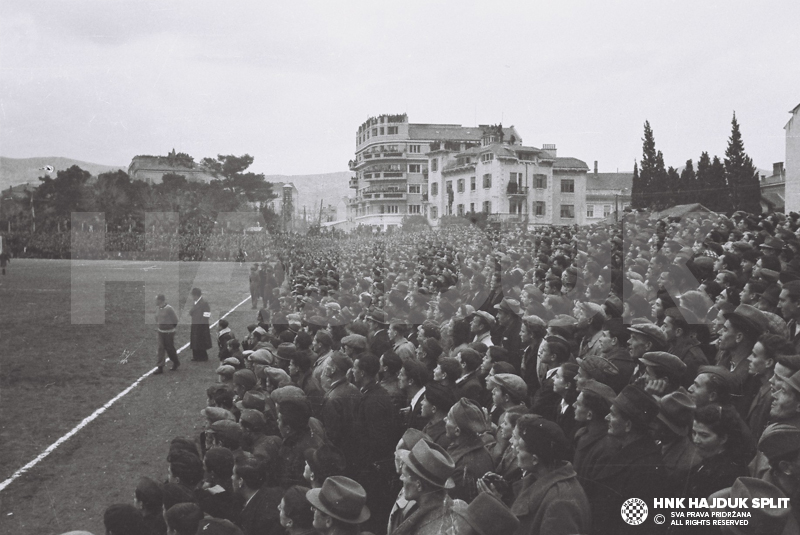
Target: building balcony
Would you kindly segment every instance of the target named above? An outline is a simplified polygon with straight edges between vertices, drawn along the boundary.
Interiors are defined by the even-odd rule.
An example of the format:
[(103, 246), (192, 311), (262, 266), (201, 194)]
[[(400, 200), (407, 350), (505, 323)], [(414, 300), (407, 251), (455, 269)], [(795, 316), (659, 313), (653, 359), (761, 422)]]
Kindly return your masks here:
[(514, 182), (509, 182), (507, 189), (507, 195), (510, 197), (527, 197), (529, 189), (528, 187), (523, 187), (519, 186)]
[(358, 179), (355, 177), (351, 177), (349, 181), (349, 187), (352, 188), (357, 188), (358, 186)]
[(404, 172), (387, 171), (383, 172), (379, 172), (365, 173), (363, 176), (364, 179), (368, 181), (383, 180), (391, 180), (395, 181), (400, 180), (405, 180), (407, 177), (407, 173)]

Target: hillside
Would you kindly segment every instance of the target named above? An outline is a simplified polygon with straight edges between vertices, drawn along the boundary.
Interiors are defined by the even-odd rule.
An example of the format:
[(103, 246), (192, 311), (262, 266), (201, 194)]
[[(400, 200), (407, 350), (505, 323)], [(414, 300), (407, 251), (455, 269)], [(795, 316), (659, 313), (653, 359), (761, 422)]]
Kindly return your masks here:
[(324, 206), (337, 204), (342, 198), (350, 195), (352, 191), (349, 187), (349, 179), (352, 173), (346, 171), (313, 175), (267, 175), (266, 180), (272, 182), (291, 182), (298, 188), (301, 214), (303, 205), (309, 213), (318, 211), (320, 200), (323, 200)]
[(37, 185), (39, 177), (44, 175), (42, 168), (48, 165), (52, 165), (56, 171), (67, 169), (75, 164), (95, 176), (105, 172), (121, 169), (127, 171), (127, 166), (111, 166), (92, 163), (61, 157), (39, 157), (18, 159), (14, 158), (0, 157), (0, 191), (9, 187), (27, 183)]

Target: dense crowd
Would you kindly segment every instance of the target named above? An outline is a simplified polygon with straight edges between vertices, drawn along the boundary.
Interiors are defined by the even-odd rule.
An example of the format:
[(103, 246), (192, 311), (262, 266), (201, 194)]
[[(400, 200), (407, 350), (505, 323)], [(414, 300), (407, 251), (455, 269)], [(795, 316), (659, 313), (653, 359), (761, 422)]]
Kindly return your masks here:
[[(799, 507), (750, 508), (746, 525), (660, 525), (652, 521), (655, 498), (741, 498), (800, 499), (800, 223), (797, 216), (735, 214), (731, 218), (702, 213), (661, 221), (630, 213), (621, 224), (484, 233), (473, 227), (369, 237), (287, 237), (264, 263), (251, 267), (250, 288), (256, 321), (240, 334), (220, 321), (218, 379), (207, 388), (206, 428), (199, 438), (174, 438), (167, 457), (169, 480), (163, 484), (144, 477), (136, 488), (137, 506), (115, 505), (106, 510), (106, 528), (115, 535), (176, 533), (313, 534), (481, 534), (798, 533)], [(622, 506), (632, 497), (652, 508), (645, 525), (636, 526), (638, 509)]]

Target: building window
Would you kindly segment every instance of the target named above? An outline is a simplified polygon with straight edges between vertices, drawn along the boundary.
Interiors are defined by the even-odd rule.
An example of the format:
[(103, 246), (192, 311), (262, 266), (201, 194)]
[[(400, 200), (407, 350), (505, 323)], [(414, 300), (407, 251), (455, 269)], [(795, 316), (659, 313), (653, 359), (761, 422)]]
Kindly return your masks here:
[(438, 215), (438, 208), (434, 206), (435, 207), (431, 207), (431, 219), (437, 219)]
[(408, 205), (408, 213), (411, 214), (420, 214), (421, 212), (421, 206), (419, 205)]
[(377, 132), (377, 128), (373, 128), (372, 131), (372, 136), (376, 136), (378, 135)]
[(489, 173), (483, 175), (483, 188), (491, 188), (492, 184), (492, 175)]
[(474, 176), (470, 178), (470, 189), (471, 191), (475, 191), (476, 189), (476, 176), (475, 178)]
[(420, 164), (410, 164), (409, 167), (409, 172), (412, 173), (419, 173), (421, 172), (421, 168)]
[(590, 204), (588, 204), (587, 207), (587, 218), (593, 218), (594, 216), (594, 205)]
[(379, 131), (380, 135), (384, 135), (384, 127), (380, 127)]
[(408, 193), (412, 193), (419, 194), (421, 191), (421, 186), (418, 184), (409, 184), (408, 187)]
[(410, 145), (408, 146), (410, 154), (411, 153), (420, 153), (420, 145)]
[(536, 216), (545, 216), (546, 214), (546, 203), (543, 201), (538, 201), (534, 203), (534, 212)]
[(389, 126), (391, 127), (387, 127), (387, 134), (390, 135), (396, 135), (398, 132), (398, 127), (394, 126)]
[(487, 213), (491, 213), (491, 201), (484, 201), (483, 204), (483, 212), (489, 214)]
[(561, 179), (560, 183), (561, 185), (561, 192), (564, 193), (574, 193), (574, 180), (572, 179)]
[(431, 195), (434, 196), (438, 195), (438, 183), (432, 183), (431, 186)]
[(431, 159), (431, 171), (434, 172), (438, 171), (438, 158), (435, 158)]
[(395, 214), (399, 213), (399, 206), (397, 205), (388, 205), (387, 208), (387, 213), (391, 214)]
[(474, 203), (470, 203), (470, 212), (474, 212), (475, 210), (475, 205)]
[(534, 177), (535, 188), (540, 189), (545, 189), (547, 186), (547, 175), (541, 174), (536, 174)]
[(519, 184), (522, 182), (522, 173), (511, 172), (510, 175), (510, 180), (511, 182), (515, 182)]
[(458, 204), (457, 207), (457, 215), (459, 216), (463, 216), (464, 214), (464, 204)]
[(565, 218), (574, 219), (575, 216), (574, 205), (561, 204), (560, 209), (560, 214), (561, 218)]
[(609, 204), (603, 206), (603, 211), (604, 217), (609, 217), (611, 213), (611, 205)]
[(493, 153), (489, 153), (481, 155), (481, 161), (485, 163), (493, 161), (494, 157)]
[(459, 193), (463, 193), (465, 190), (465, 180), (463, 179), (459, 179), (457, 183), (457, 190)]

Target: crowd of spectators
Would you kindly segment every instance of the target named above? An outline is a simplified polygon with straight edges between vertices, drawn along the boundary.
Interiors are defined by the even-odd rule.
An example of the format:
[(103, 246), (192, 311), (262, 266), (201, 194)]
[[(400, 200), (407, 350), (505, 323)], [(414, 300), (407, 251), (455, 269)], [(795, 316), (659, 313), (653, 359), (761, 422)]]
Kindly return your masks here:
[(796, 506), (800, 497), (800, 225), (797, 216), (735, 214), (730, 217), (699, 213), (661, 221), (630, 213), (619, 225), (484, 232), (472, 227), (361, 237), (284, 237), (271, 242), (280, 255), (252, 268), (251, 287), (256, 321), (240, 334), (221, 324), (217, 378), (207, 389), (206, 426), (200, 437), (173, 439), (168, 455), (169, 482), (143, 478), (135, 489), (139, 507), (114, 505), (105, 514), (109, 534), (155, 533), (334, 534), (488, 534), (797, 533), (800, 507), (751, 508), (745, 525), (659, 525), (650, 518), (641, 527), (622, 504), (635, 497), (652, 507), (656, 498), (787, 498)]

